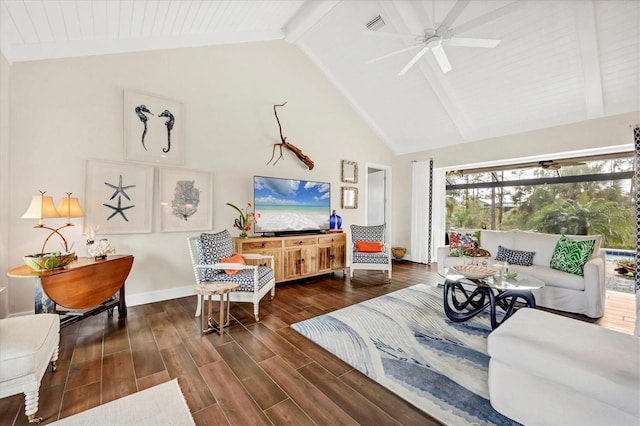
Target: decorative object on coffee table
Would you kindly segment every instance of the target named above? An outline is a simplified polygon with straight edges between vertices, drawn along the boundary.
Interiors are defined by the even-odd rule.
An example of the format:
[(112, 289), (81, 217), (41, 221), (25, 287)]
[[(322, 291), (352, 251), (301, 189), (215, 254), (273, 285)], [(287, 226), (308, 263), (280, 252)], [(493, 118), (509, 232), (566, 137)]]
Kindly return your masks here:
[(452, 268), (458, 273), (463, 276), (470, 279), (481, 279), (489, 277), (494, 275), (498, 272), (496, 270), (476, 265), (454, 265)]
[(463, 254), (464, 257), (470, 259), (470, 263), (474, 265), (480, 265), (485, 267), (489, 266), (489, 260), (492, 254), (487, 250), (479, 247), (476, 241), (473, 248), (464, 249)]
[(304, 163), (311, 171), (314, 167), (314, 162), (307, 156), (296, 146), (286, 141), (286, 137), (283, 136), (282, 131), (282, 127), (279, 119), (277, 113), (276, 107), (280, 107), (284, 106), (288, 102), (283, 102), (285, 103), (279, 104), (273, 106), (274, 112), (279, 128), (281, 142), (274, 144), (272, 152), (272, 157), (267, 163), (267, 165), (273, 161), (275, 155), (275, 151), (276, 147), (280, 147), (280, 154), (273, 164), (274, 166), (283, 156), (283, 147), (288, 149), (294, 153), (300, 161)]

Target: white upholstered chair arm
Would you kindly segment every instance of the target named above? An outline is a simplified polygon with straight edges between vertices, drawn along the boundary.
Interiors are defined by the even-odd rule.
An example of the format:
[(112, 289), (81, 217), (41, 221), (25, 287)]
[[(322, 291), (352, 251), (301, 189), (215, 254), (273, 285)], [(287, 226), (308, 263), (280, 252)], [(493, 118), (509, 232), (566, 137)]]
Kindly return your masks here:
[(253, 253), (245, 253), (241, 254), (241, 256), (246, 259), (251, 260), (257, 260), (268, 259), (270, 263), (270, 264), (269, 268), (274, 269), (274, 256), (270, 255), (257, 254)]
[(601, 317), (604, 313), (601, 307), (605, 306), (604, 301), (606, 297), (606, 270), (605, 255), (602, 249), (596, 257), (589, 260), (584, 266), (584, 289), (587, 302), (587, 306), (588, 316), (593, 317)]
[(257, 265), (248, 265), (236, 263), (217, 263), (213, 264), (206, 264), (196, 265), (195, 267), (199, 269), (203, 269), (224, 270), (228, 269), (231, 270), (255, 269), (257, 269)]
[(446, 244), (446, 246), (437, 247), (436, 256), (436, 261), (438, 262), (439, 266), (444, 266), (444, 259), (446, 259), (449, 255), (450, 250), (450, 246)]

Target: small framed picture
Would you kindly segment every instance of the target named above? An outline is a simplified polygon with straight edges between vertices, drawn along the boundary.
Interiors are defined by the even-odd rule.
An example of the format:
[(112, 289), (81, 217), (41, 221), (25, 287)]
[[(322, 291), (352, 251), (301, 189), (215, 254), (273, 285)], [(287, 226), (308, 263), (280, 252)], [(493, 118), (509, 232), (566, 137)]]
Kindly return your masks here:
[(160, 232), (173, 232), (203, 230), (210, 230), (212, 226), (212, 200), (213, 178), (211, 172), (174, 168), (160, 168), (159, 175), (159, 215), (158, 219)]
[(95, 228), (99, 226), (99, 234), (148, 233), (152, 232), (152, 208), (154, 173), (154, 167), (144, 165), (97, 160), (87, 160), (85, 167), (85, 231), (90, 227)]
[(180, 165), (184, 164), (184, 109), (183, 104), (177, 101), (153, 95), (124, 89), (124, 143), (125, 159), (139, 161), (152, 162), (157, 164)]

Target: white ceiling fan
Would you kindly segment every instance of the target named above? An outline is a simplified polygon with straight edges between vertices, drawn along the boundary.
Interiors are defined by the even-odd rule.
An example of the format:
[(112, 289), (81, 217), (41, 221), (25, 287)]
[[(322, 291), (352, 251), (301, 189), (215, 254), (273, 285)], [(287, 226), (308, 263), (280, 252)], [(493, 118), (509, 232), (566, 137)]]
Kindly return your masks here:
[(457, 37), (456, 34), (463, 33), (473, 28), (489, 22), (519, 9), (525, 5), (527, 0), (517, 0), (491, 12), (484, 14), (457, 26), (452, 26), (471, 0), (457, 0), (442, 22), (436, 27), (429, 14), (425, 12), (427, 26), (422, 35), (393, 33), (373, 31), (366, 31), (371, 34), (397, 38), (410, 39), (416, 41), (412, 45), (370, 60), (365, 63), (370, 64), (396, 55), (416, 49), (420, 49), (398, 74), (402, 76), (412, 67), (430, 50), (431, 50), (443, 73), (449, 72), (452, 68), (443, 46), (465, 47), (495, 48), (501, 40), (492, 39)]

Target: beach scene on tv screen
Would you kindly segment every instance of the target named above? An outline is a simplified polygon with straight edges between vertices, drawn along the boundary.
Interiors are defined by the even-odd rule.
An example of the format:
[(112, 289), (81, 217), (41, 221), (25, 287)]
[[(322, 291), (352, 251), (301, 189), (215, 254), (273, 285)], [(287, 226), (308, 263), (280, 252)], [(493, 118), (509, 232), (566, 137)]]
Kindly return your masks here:
[(255, 232), (278, 232), (301, 231), (324, 230), (329, 229), (330, 203), (330, 183), (325, 183), (300, 180), (260, 177), (254, 177), (254, 210), (258, 216)]

